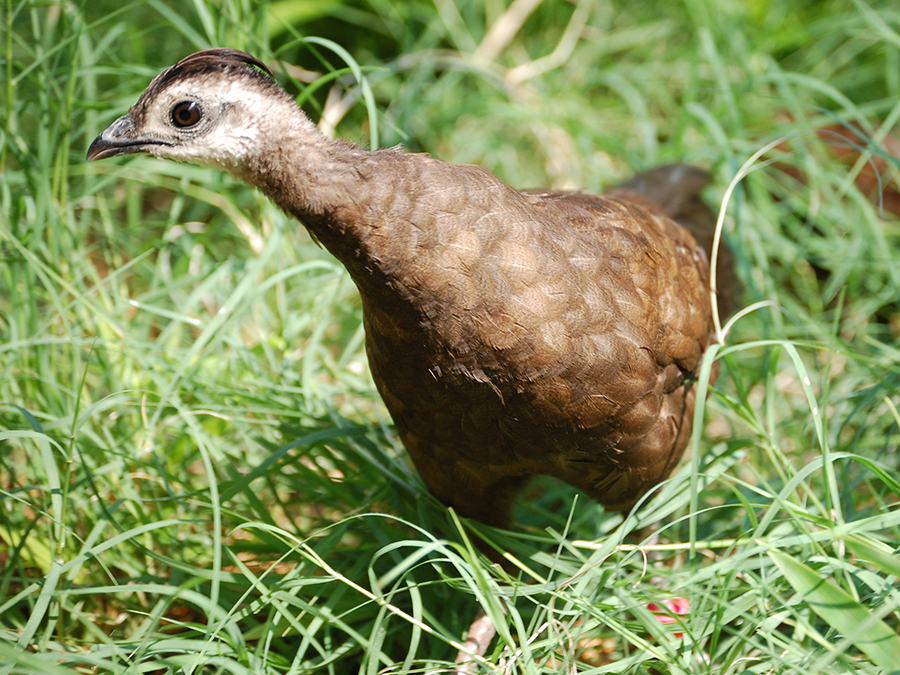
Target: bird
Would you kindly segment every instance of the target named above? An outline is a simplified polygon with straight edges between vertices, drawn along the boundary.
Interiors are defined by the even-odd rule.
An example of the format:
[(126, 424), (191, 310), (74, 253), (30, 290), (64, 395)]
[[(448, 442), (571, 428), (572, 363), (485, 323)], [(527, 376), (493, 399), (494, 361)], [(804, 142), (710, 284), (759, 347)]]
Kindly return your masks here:
[(531, 476), (548, 475), (579, 489), (609, 510), (626, 510), (667, 477), (681, 458), (691, 435), (699, 371), (704, 352), (715, 339), (708, 254), (689, 229), (707, 237), (712, 216), (698, 195), (710, 178), (703, 170), (679, 164), (657, 168), (602, 195), (578, 191), (516, 190), (479, 166), (454, 164), (398, 148), (370, 149), (324, 137), (260, 59), (236, 49), (215, 48), (191, 54), (155, 77), (132, 108), (95, 138), (86, 153), (89, 161), (138, 153), (220, 169), (258, 190), (299, 223), (344, 265), (360, 293), (370, 373), (407, 451), (429, 491), (458, 514), (492, 526), (509, 527), (514, 498)]

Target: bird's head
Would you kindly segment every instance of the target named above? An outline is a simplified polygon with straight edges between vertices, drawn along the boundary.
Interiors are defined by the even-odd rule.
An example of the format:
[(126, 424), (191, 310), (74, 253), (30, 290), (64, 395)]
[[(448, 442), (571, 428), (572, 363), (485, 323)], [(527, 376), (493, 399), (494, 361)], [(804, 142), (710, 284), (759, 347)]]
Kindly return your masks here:
[(241, 51), (229, 49), (211, 49), (192, 54), (161, 73), (150, 84), (129, 112), (115, 121), (93, 141), (86, 154), (89, 161), (122, 155), (140, 153), (224, 169), (239, 175), (259, 154), (269, 150), (265, 146), (278, 138), (276, 131), (286, 125), (312, 126), (289, 96), (272, 78), (271, 71), (258, 59)]

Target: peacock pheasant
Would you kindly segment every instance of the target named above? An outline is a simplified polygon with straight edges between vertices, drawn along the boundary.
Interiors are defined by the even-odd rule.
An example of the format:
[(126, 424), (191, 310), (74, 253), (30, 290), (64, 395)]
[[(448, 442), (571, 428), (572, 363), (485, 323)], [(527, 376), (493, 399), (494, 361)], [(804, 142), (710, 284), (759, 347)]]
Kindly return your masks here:
[(212, 49), (190, 55), (155, 78), (135, 105), (94, 140), (86, 154), (91, 161), (135, 152), (216, 167), (257, 188), (298, 221), (347, 268), (361, 295), (371, 374), (408, 451), (432, 493), (463, 515), (494, 525), (508, 524), (512, 496), (528, 477), (541, 474), (559, 478), (612, 509), (625, 509), (667, 476), (681, 456), (691, 434), (696, 377), (704, 350), (713, 338), (708, 259), (690, 232), (665, 214), (709, 235), (712, 216), (696, 195), (708, 180), (702, 171), (678, 165), (653, 170), (603, 196), (577, 192), (517, 191), (480, 167), (451, 164), (394, 149), (370, 151), (324, 138), (258, 59), (233, 49)]

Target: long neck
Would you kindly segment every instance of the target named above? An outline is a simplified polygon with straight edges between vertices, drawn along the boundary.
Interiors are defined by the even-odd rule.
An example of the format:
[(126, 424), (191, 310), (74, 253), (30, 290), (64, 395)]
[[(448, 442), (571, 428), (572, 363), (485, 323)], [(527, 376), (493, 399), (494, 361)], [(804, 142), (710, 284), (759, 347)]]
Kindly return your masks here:
[(275, 117), (280, 123), (270, 125), (261, 135), (269, 140), (264, 150), (234, 172), (237, 178), (258, 188), (282, 209), (300, 220), (318, 240), (342, 262), (356, 279), (361, 257), (365, 257), (372, 231), (378, 227), (378, 216), (370, 207), (374, 194), (390, 189), (389, 175), (370, 171), (380, 154), (354, 148), (344, 143), (330, 141), (320, 134), (312, 123), (299, 109), (292, 105), (290, 110), (282, 110)]
[(297, 120), (268, 130), (264, 137), (280, 138), (236, 176), (260, 189), (286, 212), (298, 218), (316, 238), (347, 268), (361, 294), (369, 334), (411, 344), (421, 339), (421, 327), (439, 320), (445, 325), (462, 321), (465, 315), (444, 316), (454, 308), (471, 306), (476, 288), (494, 290), (500, 308), (511, 293), (494, 269), (504, 255), (504, 241), (528, 239), (534, 218), (522, 195), (479, 167), (448, 164), (419, 154), (407, 154), (394, 150), (365, 151), (325, 139), (296, 107)]
[(474, 224), (498, 198), (517, 194), (492, 175), (477, 168), (447, 164), (421, 155), (407, 154), (394, 150), (367, 151), (324, 138), (298, 108), (293, 108), (289, 124), (280, 116), (281, 123), (266, 130), (266, 137), (277, 139), (235, 175), (242, 180), (259, 188), (283, 210), (299, 219), (328, 250), (337, 257), (347, 268), (366, 300), (384, 292), (385, 285), (391, 286), (395, 294), (416, 293), (422, 270), (440, 268), (442, 251), (458, 245), (451, 241), (454, 230), (466, 228), (468, 219)]

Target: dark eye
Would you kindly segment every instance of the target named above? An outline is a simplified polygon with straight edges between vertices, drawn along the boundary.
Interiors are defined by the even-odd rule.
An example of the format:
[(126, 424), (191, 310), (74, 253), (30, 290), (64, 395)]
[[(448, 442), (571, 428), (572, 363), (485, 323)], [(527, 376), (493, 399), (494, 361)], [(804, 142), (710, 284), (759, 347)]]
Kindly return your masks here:
[(174, 125), (181, 128), (187, 128), (195, 125), (200, 121), (202, 114), (200, 105), (195, 101), (186, 100), (178, 103), (171, 109), (171, 120)]

